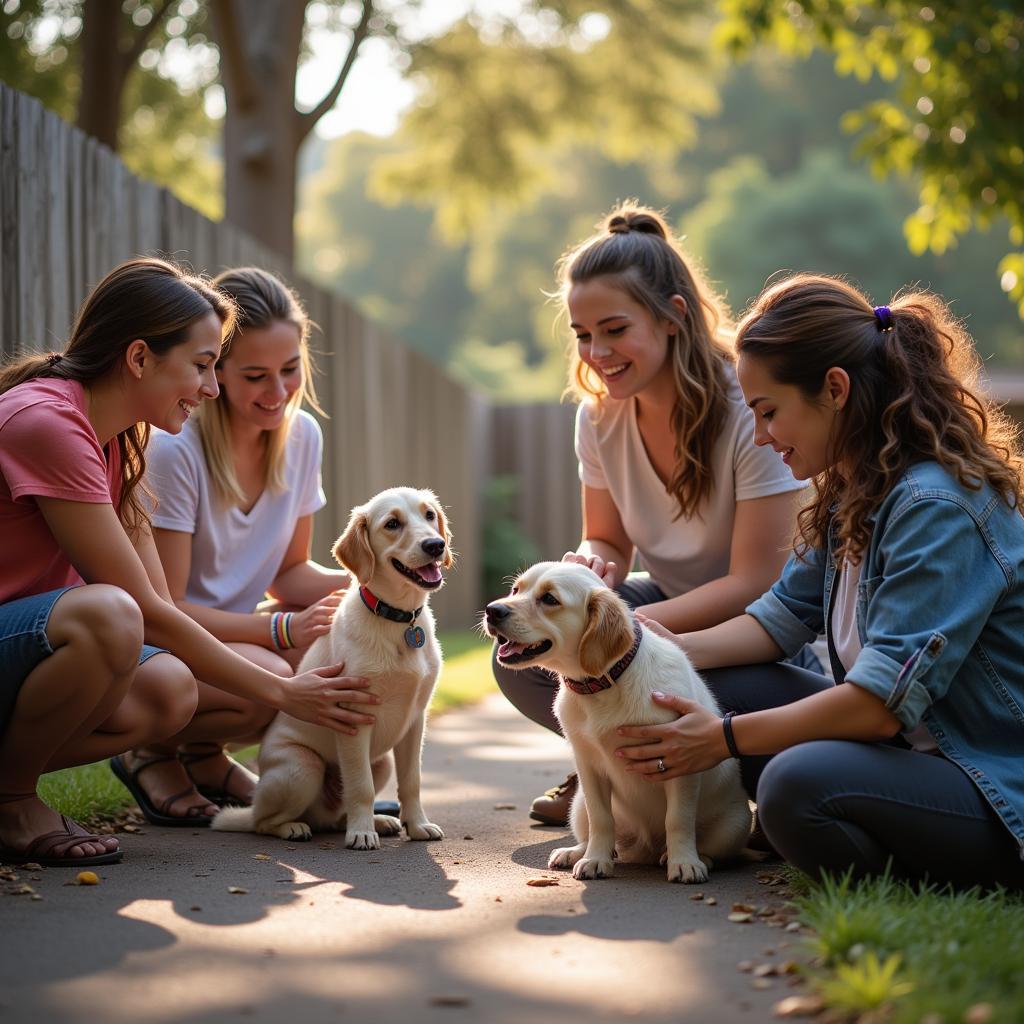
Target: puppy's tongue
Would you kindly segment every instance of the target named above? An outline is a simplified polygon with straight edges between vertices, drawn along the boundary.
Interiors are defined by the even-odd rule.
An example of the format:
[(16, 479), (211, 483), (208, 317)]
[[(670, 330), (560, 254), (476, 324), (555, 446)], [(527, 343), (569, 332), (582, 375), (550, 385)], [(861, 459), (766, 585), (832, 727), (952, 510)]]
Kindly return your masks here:
[(417, 576), (426, 583), (436, 583), (441, 580), (441, 571), (436, 562), (425, 566), (419, 567), (414, 570)]
[(507, 641), (498, 647), (498, 657), (507, 657), (511, 655), (522, 654), (525, 650), (527, 645), (512, 641)]

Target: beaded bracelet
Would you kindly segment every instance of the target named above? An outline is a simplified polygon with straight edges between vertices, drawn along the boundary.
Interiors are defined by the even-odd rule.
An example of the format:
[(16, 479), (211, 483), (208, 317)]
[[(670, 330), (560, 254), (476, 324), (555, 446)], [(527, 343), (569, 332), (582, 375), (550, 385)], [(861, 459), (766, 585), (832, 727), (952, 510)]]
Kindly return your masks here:
[(276, 612), (271, 614), (270, 619), (271, 638), (274, 646), (278, 651), (295, 648), (295, 643), (291, 631), (292, 612), (286, 613)]
[(722, 722), (723, 730), (727, 747), (731, 757), (738, 759), (741, 756), (739, 751), (733, 734), (732, 721), (734, 713), (730, 711), (723, 717)]

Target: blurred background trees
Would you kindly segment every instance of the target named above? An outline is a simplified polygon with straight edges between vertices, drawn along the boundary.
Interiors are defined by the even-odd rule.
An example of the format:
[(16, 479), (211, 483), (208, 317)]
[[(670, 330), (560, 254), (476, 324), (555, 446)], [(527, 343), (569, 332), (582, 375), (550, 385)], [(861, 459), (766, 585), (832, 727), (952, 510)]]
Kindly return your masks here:
[[(728, 0), (706, 5), (691, 0), (512, 0), (439, 4), (434, 0), (0, 0), (0, 77), (83, 125), (96, 95), (118, 105), (116, 144), (132, 170), (163, 184), (212, 217), (224, 215), (223, 186), (228, 182), (229, 217), (286, 253), (294, 240), (298, 265), (455, 374), (505, 400), (554, 398), (562, 389), (564, 340), (545, 292), (553, 288), (552, 265), (616, 200), (630, 196), (663, 208), (737, 313), (779, 269), (848, 274), (881, 303), (903, 284), (920, 283), (948, 296), (993, 364), (1021, 366), (1022, 324), (1006, 294), (1021, 298), (1020, 235), (1020, 42), (1024, 29), (1019, 3), (957, 1), (932, 8), (901, 2)], [(386, 48), (415, 95), (394, 132), (322, 138), (314, 129), (336, 97), (356, 87), (359, 56), (373, 46)], [(296, 101), (295, 74), (315, 57), (329, 69), (313, 102)], [(86, 75), (86, 57), (107, 48), (118, 91)]]

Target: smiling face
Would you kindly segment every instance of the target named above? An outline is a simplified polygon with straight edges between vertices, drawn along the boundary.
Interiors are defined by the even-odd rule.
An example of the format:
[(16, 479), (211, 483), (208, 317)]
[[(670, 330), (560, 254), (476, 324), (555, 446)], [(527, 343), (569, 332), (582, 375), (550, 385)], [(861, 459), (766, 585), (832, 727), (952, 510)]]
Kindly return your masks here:
[(633, 627), (625, 604), (587, 567), (576, 563), (542, 562), (531, 567), (514, 580), (510, 595), (487, 605), (482, 625), (485, 632), (498, 642), (497, 659), (503, 666), (516, 669), (537, 665), (571, 678), (599, 675), (626, 653), (633, 641)]
[(137, 370), (142, 389), (142, 420), (173, 434), (179, 433), (187, 419), (203, 399), (216, 397), (218, 390), (214, 367), (221, 350), (222, 323), (213, 311), (191, 324), (185, 341), (169, 349), (162, 355), (156, 355), (141, 340), (130, 345), (129, 360)]
[(568, 293), (567, 304), (571, 326), (576, 335), (580, 360), (595, 371), (613, 399), (622, 399), (636, 395), (656, 385), (672, 386), (670, 375), (662, 372), (668, 368), (670, 336), (679, 329), (667, 319), (656, 320), (646, 308), (634, 300), (627, 292), (604, 276), (574, 284)]
[(302, 387), (303, 375), (300, 329), (291, 322), (278, 320), (263, 328), (247, 328), (237, 333), (217, 373), (232, 424), (247, 424), (262, 430), (272, 430), (282, 423), (291, 400)]
[(392, 488), (377, 495), (368, 503), (353, 510), (348, 526), (334, 547), (334, 553), (339, 562), (353, 573), (359, 583), (370, 587), (374, 594), (389, 603), (415, 601), (424, 592), (438, 589), (444, 584), (442, 569), (452, 566), (451, 538), (443, 511), (437, 498), (431, 491), (408, 488)]
[[(754, 413), (754, 443), (759, 446), (769, 445), (780, 454), (796, 479), (808, 479), (823, 473), (831, 464), (830, 450), (838, 415), (845, 401), (847, 392), (842, 388), (843, 381), (832, 380), (835, 371), (829, 370), (821, 393), (810, 399), (796, 386), (778, 382), (772, 375), (765, 360), (743, 353), (737, 362), (737, 376), (746, 401)], [(843, 370), (837, 370), (843, 377), (848, 386), (848, 380)]]

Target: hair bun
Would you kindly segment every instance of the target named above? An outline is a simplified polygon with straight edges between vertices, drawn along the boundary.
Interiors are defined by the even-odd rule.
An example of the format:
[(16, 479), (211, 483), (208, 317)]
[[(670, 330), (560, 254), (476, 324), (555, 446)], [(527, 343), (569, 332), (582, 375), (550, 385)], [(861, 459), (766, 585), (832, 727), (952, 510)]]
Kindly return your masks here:
[(621, 210), (610, 215), (606, 224), (606, 231), (611, 234), (625, 234), (632, 231), (657, 236), (667, 241), (668, 235), (663, 219), (654, 211), (643, 207), (638, 207)]

